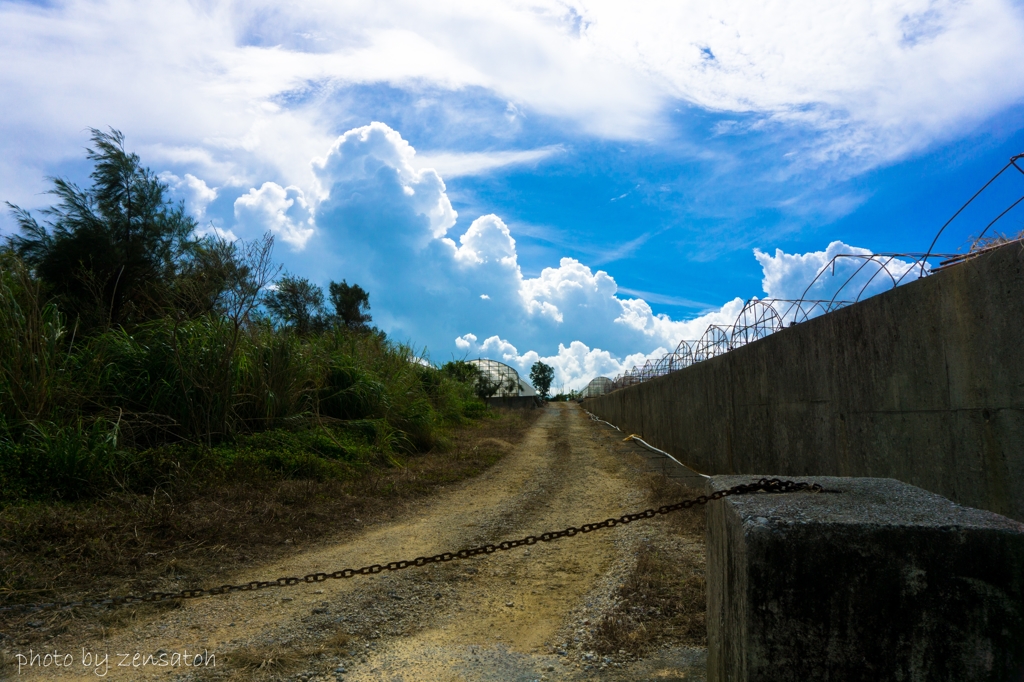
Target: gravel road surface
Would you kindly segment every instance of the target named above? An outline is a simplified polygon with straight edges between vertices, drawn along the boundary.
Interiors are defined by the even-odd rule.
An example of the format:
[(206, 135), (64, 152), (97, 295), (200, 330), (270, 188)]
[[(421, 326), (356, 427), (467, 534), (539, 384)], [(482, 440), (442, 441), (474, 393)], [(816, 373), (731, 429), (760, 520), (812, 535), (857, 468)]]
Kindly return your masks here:
[[(614, 606), (618, 586), (635, 566), (638, 543), (654, 540), (679, 552), (702, 552), (695, 542), (667, 535), (663, 523), (644, 521), (486, 556), (384, 574), (195, 600), (173, 609), (142, 608), (98, 640), (80, 641), (72, 631), (38, 648), (34, 653), (56, 652), (69, 666), (24, 665), (15, 679), (98, 679), (154, 679), (165, 680), (284, 679), (304, 682), (450, 680), (704, 680), (705, 651), (669, 645), (641, 659), (624, 652), (605, 657), (592, 652), (593, 625)], [(242, 582), (409, 559), (601, 520), (647, 507), (644, 490), (645, 460), (618, 432), (590, 421), (575, 403), (552, 404), (520, 444), (488, 472), (414, 505), (400, 519), (364, 520), (364, 530), (341, 542), (317, 547), (228, 580)]]

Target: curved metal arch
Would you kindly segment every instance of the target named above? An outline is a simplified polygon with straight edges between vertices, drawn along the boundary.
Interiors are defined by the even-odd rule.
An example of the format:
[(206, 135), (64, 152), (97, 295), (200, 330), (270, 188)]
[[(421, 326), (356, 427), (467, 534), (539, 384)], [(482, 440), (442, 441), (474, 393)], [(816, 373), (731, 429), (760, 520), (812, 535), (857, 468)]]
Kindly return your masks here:
[(658, 362), (661, 369), (661, 375), (667, 375), (681, 368), (680, 366), (679, 360), (675, 353), (668, 353)]
[[(1013, 165), (1021, 174), (1024, 174), (1024, 169), (1017, 165), (1017, 161), (1024, 157), (1024, 154), (1019, 154), (1010, 158), (1009, 162), (990, 179), (947, 220), (938, 231), (929, 247), (927, 252), (921, 256), (919, 260), (921, 276), (923, 277), (925, 273), (925, 264), (927, 260), (932, 254), (932, 250), (947, 227), (981, 194), (1004, 172)], [(991, 223), (985, 229), (991, 228)], [(997, 219), (1002, 218), (1002, 213)], [(1013, 205), (1015, 206), (1020, 200)]]
[(710, 325), (702, 336), (698, 341), (694, 349), (693, 358), (693, 362), (701, 362), (726, 353), (730, 349), (729, 342), (729, 335), (728, 330), (717, 325)]
[[(916, 254), (835, 254), (817, 273), (805, 289), (800, 300), (803, 301), (814, 284), (829, 270), (834, 277), (836, 264), (839, 259), (849, 259), (860, 260), (861, 264), (850, 274), (836, 290), (833, 296), (829, 301), (827, 307), (832, 310), (835, 304), (842, 301), (839, 296), (862, 272), (871, 263), (875, 264), (876, 268), (859, 290), (854, 298), (854, 302), (859, 301), (870, 285), (879, 274), (884, 272), (889, 278), (893, 288), (899, 285), (909, 272), (916, 266), (917, 260), (901, 274), (892, 272), (889, 268), (890, 264), (899, 257), (912, 257)], [(921, 267), (926, 267), (922, 262)]]
[(670, 352), (660, 358), (653, 366), (653, 376), (658, 377), (663, 376), (669, 373), (670, 359)]
[[(855, 301), (859, 301), (868, 287), (874, 279), (880, 272), (884, 271), (886, 275), (890, 278), (894, 289), (899, 284), (893, 273), (889, 271), (888, 266), (895, 258), (895, 256), (888, 256), (884, 262), (878, 259), (882, 256), (872, 256), (869, 260), (879, 265), (879, 267), (868, 279), (859, 291)], [(866, 265), (868, 261), (867, 261), (858, 269), (858, 273)]]
[(830, 301), (826, 300), (806, 299), (793, 300), (789, 299), (765, 299), (766, 302), (770, 302), (779, 315), (783, 326), (804, 322), (815, 317), (828, 313), (851, 304), (852, 301), (842, 300)]
[(730, 348), (734, 349), (765, 337), (782, 329), (783, 325), (782, 319), (769, 300), (764, 301), (754, 298), (748, 301), (738, 315), (732, 329)]
[(693, 348), (697, 342), (693, 341), (681, 340), (672, 355), (670, 372), (678, 371), (687, 367), (693, 364), (694, 360)]

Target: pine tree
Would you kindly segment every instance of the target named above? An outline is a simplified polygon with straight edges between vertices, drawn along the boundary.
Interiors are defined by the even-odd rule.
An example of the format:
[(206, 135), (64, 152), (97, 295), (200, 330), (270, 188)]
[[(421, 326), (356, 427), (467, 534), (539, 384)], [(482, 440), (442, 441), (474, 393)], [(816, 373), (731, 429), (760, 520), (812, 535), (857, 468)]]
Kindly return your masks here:
[(64, 178), (51, 178), (54, 187), (48, 192), (58, 198), (56, 205), (39, 211), (47, 220), (42, 226), (29, 212), (8, 202), (22, 233), (8, 238), (8, 244), (57, 297), (61, 308), (86, 329), (143, 321), (160, 314), (167, 301), (168, 291), (183, 254), (196, 244), (189, 238), (197, 223), (185, 213), (183, 203), (174, 204), (165, 197), (167, 188), (149, 169), (142, 166), (138, 156), (125, 150), (123, 133), (113, 129), (106, 132), (91, 128), (92, 148), (87, 148), (87, 158), (93, 162), (92, 187), (84, 189)]

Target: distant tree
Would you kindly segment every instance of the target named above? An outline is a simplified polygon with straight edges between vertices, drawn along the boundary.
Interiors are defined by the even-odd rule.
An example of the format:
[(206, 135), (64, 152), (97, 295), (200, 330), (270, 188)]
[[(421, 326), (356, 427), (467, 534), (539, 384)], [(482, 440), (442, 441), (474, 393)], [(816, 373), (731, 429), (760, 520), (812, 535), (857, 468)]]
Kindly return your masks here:
[(551, 384), (554, 378), (554, 369), (550, 366), (542, 362), (538, 361), (531, 366), (530, 378), (533, 385), (542, 398), (547, 399)]
[(48, 219), (41, 226), (28, 211), (8, 203), (22, 234), (8, 237), (8, 244), (58, 298), (59, 305), (86, 329), (148, 319), (163, 313), (171, 285), (184, 254), (194, 248), (196, 242), (189, 238), (197, 223), (185, 213), (183, 203), (174, 204), (165, 197), (167, 187), (149, 169), (142, 166), (138, 156), (125, 150), (123, 133), (113, 129), (106, 132), (90, 128), (93, 147), (86, 150), (86, 157), (94, 163), (91, 188), (83, 189), (63, 178), (51, 178), (54, 187), (47, 192), (57, 197), (57, 204), (39, 212)]
[(345, 279), (340, 283), (331, 281), (329, 285), (329, 297), (335, 309), (336, 319), (340, 324), (352, 329), (364, 329), (372, 319), (371, 315), (367, 312), (370, 308), (369, 299), (369, 294), (357, 284), (348, 285)]
[(324, 305), (324, 297), (322, 289), (307, 279), (286, 275), (276, 282), (274, 288), (265, 294), (264, 304), (273, 319), (282, 325), (292, 328), (301, 336), (305, 336), (312, 332), (319, 331), (325, 326)]

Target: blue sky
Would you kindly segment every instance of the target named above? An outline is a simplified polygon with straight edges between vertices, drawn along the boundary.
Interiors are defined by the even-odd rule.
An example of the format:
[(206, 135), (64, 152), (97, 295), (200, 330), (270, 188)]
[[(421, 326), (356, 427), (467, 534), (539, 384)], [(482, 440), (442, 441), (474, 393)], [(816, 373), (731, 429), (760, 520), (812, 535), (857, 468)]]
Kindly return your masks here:
[[(1024, 7), (1004, 0), (871, 2), (845, 8), (795, 1), (760, 9), (744, 2), (699, 3), (507, 2), (232, 2), (155, 3), (67, 1), (0, 3), (0, 96), (0, 198), (30, 208), (45, 206), (46, 175), (85, 180), (86, 127), (115, 126), (209, 228), (246, 240), (269, 230), (277, 236), (276, 256), (290, 271), (321, 283), (346, 278), (370, 289), (373, 319), (396, 337), (426, 348), (434, 361), (484, 354), (526, 369), (539, 357), (557, 367), (556, 384), (576, 388), (597, 374), (611, 375), (698, 334), (708, 323), (731, 323), (745, 298), (798, 295), (832, 254), (851, 251), (924, 251), (940, 224), (1013, 154), (1024, 151), (1024, 71), (1018, 67)], [(1024, 193), (1024, 176), (1008, 174), (948, 231), (937, 249), (954, 252), (1000, 208)], [(1004, 218), (1003, 231), (1024, 230), (1023, 208)]]

